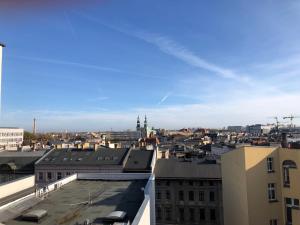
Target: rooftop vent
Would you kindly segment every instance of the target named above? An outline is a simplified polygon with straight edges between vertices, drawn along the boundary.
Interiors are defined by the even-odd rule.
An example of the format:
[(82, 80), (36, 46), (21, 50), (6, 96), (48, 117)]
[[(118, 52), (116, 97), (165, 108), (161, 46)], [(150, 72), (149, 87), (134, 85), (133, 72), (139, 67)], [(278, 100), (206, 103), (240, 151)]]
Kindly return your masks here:
[(103, 221), (108, 222), (123, 222), (125, 221), (127, 217), (127, 213), (123, 211), (114, 211), (112, 212), (105, 217), (104, 216)]
[(26, 221), (35, 222), (39, 222), (40, 220), (41, 219), (47, 215), (47, 211), (42, 209), (38, 210), (33, 210), (23, 215), (22, 216), (22, 220)]

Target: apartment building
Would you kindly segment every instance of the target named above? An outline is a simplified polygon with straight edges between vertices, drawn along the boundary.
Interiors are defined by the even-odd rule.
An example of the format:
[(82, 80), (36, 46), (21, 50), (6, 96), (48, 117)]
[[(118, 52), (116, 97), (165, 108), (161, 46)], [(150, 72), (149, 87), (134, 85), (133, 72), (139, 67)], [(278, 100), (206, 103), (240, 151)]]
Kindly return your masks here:
[(275, 225), (296, 225), (300, 224), (300, 212), (299, 207), (300, 191), (300, 172), (298, 168), (300, 164), (300, 151), (293, 149), (287, 149), (272, 147), (244, 147), (227, 153), (222, 156), (222, 173), (223, 191), (224, 225), (258, 225), (262, 224)]
[(0, 150), (17, 150), (18, 148), (22, 146), (23, 140), (24, 130), (19, 128), (1, 127), (0, 128)]
[(36, 162), (35, 167), (36, 183), (41, 184), (50, 183), (59, 180), (76, 173), (101, 173), (106, 174), (121, 173), (125, 172), (130, 173), (151, 173), (154, 166), (152, 161), (155, 160), (154, 151), (133, 150), (125, 148), (120, 149), (100, 148), (95, 151), (92, 149), (87, 150), (75, 149), (60, 149), (58, 150), (54, 149), (45, 154), (41, 159)]
[(177, 159), (160, 159), (156, 161), (155, 174), (156, 208), (156, 224), (160, 225), (165, 224), (177, 224), (222, 225), (223, 221), (221, 172), (221, 168), (219, 164), (200, 164), (196, 162), (191, 162), (181, 161)]

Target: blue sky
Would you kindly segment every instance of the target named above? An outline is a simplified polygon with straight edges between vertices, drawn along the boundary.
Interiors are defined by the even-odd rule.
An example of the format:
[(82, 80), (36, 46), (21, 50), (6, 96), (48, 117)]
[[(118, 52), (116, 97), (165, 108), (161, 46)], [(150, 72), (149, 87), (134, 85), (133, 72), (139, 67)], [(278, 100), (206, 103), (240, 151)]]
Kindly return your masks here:
[(296, 1), (276, 1), (269, 0), (251, 1), (229, 0), (225, 1), (171, 0), (158, 1), (148, 0), (107, 0), (83, 3), (46, 6), (15, 8), (11, 6), (0, 7), (0, 40), (7, 45), (3, 53), (2, 111), (1, 124), (7, 126), (18, 126), (31, 129), (32, 118), (37, 117), (39, 131), (56, 130), (115, 130), (134, 129), (137, 115), (147, 114), (152, 125), (158, 128), (205, 127), (221, 127), (229, 125), (244, 125), (254, 123), (270, 123), (275, 122), (269, 117), (291, 114), (300, 115), (299, 97), (300, 71), (300, 4)]

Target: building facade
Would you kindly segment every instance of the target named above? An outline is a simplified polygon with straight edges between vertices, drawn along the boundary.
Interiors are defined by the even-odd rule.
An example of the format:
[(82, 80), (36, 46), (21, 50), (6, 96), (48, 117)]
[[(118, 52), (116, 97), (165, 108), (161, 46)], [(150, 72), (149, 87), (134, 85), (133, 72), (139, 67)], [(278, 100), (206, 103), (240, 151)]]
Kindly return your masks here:
[(300, 171), (298, 168), (300, 164), (300, 151), (293, 149), (286, 149), (271, 147), (244, 147), (227, 153), (222, 156), (222, 174), (223, 190), (224, 222), (225, 225), (255, 225), (259, 224), (280, 225), (295, 225), (300, 224), (300, 212), (299, 207), (300, 191)]
[(181, 162), (177, 160), (169, 159), (161, 159), (157, 161), (155, 171), (156, 213), (156, 224), (160, 225), (167, 224), (179, 225), (180, 224), (219, 225), (223, 225), (222, 193), (221, 172), (219, 164), (200, 164), (189, 162)]
[(0, 150), (16, 150), (21, 147), (23, 142), (24, 130), (19, 128), (0, 128)]

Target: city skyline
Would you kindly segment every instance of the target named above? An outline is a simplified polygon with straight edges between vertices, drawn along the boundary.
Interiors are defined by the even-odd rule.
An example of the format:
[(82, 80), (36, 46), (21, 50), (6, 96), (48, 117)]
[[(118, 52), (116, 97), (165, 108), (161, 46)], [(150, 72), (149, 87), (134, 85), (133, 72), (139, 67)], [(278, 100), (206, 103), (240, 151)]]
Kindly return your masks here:
[(148, 116), (150, 125), (157, 128), (208, 127), (218, 128), (230, 125), (244, 125), (258, 123), (274, 123), (273, 116), (300, 115), (300, 108), (297, 104), (300, 98), (299, 83), (300, 46), (298, 42), (300, 31), (296, 23), (300, 18), (300, 4), (295, 2), (254, 1), (257, 3), (230, 1), (231, 4), (193, 1), (186, 2), (174, 1), (155, 2), (151, 1), (102, 1), (56, 8), (12, 9), (0, 8), (0, 41), (7, 45), (3, 52), (2, 109), (1, 125), (22, 127), (32, 129), (32, 118), (37, 118), (39, 131), (84, 130), (117, 130), (134, 129), (137, 115)]

